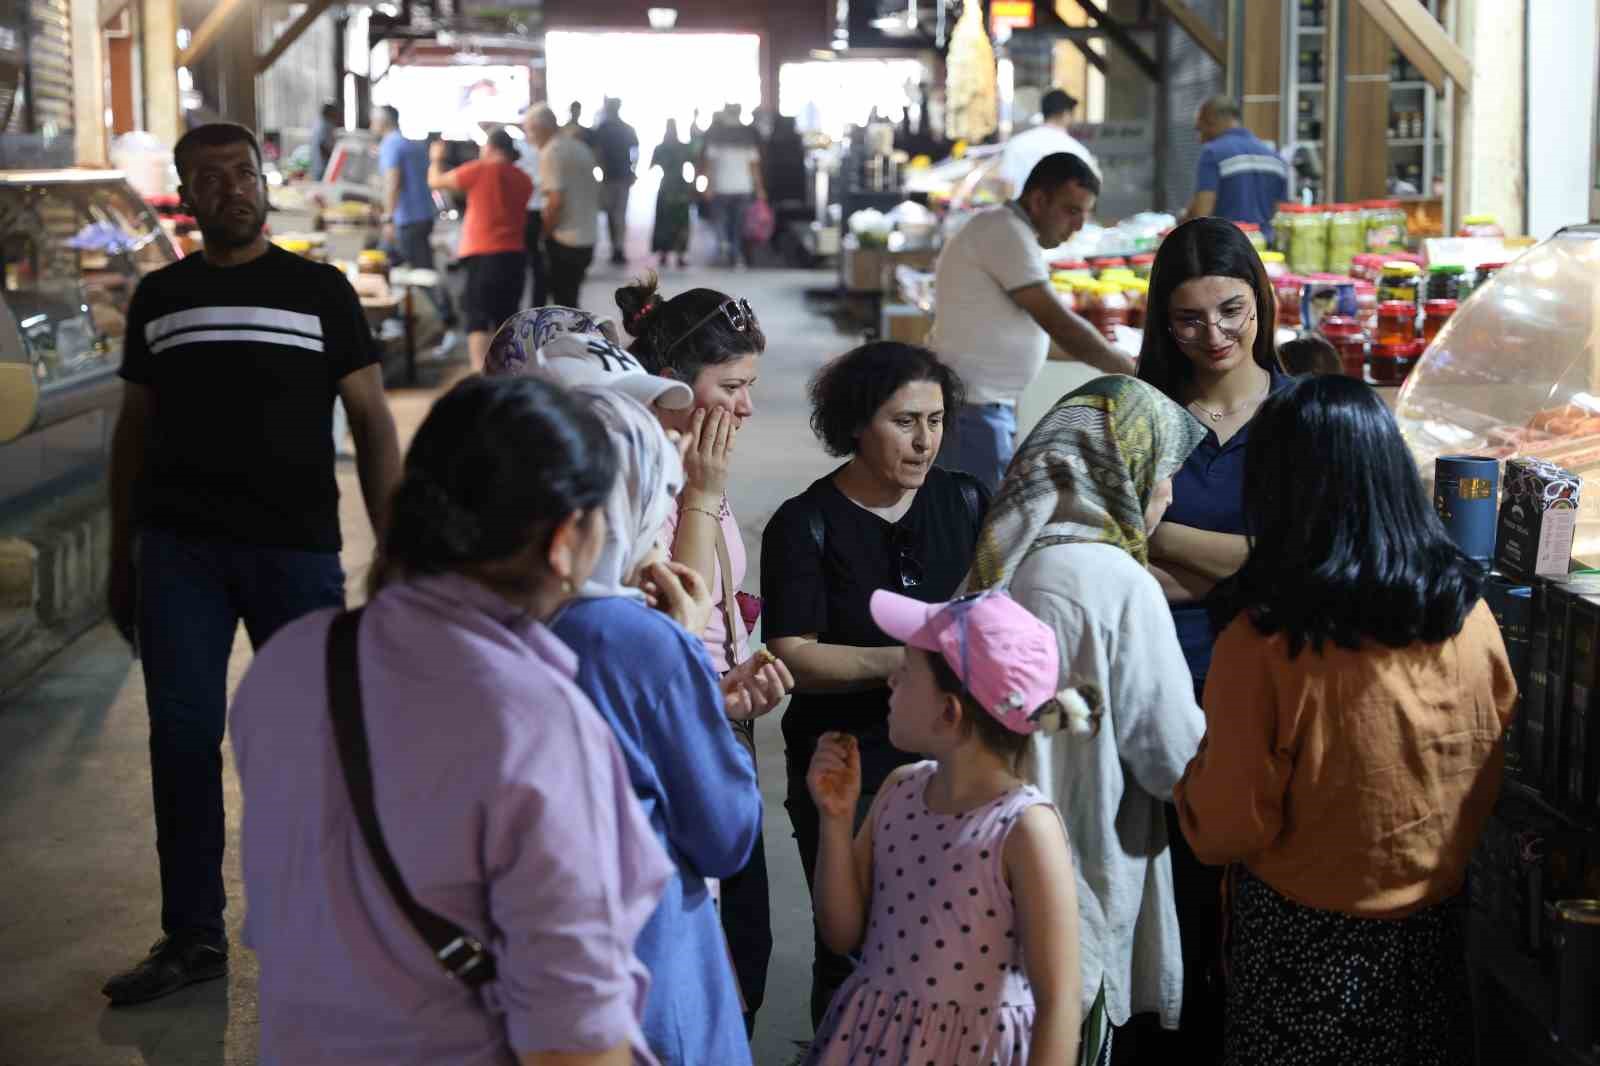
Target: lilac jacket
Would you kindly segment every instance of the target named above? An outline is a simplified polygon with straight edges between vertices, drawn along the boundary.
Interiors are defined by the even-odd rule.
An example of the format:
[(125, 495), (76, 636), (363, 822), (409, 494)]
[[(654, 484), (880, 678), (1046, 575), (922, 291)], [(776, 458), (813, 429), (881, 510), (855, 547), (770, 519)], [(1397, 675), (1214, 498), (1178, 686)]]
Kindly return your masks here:
[(465, 578), (440, 575), (399, 584), (383, 590), (364, 613), (359, 640), (362, 686), (380, 824), (403, 877), (417, 900), (481, 938), (497, 954), (499, 976), (480, 999), (443, 973), (393, 902), (371, 859), (350, 805), (330, 726), (325, 685), (325, 642), (332, 612), (318, 612), (286, 627), (261, 650), (241, 684), (231, 710), (230, 729), (244, 796), (243, 864), (248, 903), (244, 940), (260, 957), (261, 1063), (265, 1065), (505, 1064), (530, 1051), (597, 1050), (630, 1041), (636, 1063), (653, 1063), (638, 1023), (649, 980), (632, 947), (674, 870), (636, 801), (612, 732), (573, 682), (577, 659), (548, 630), (487, 589)]

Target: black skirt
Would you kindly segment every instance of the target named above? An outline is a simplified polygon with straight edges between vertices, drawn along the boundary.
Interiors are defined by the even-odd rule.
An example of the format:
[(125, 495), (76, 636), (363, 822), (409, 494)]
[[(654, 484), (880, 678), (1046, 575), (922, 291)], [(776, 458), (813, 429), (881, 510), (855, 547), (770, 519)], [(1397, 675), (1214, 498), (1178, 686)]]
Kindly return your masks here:
[(1362, 918), (1298, 905), (1241, 868), (1234, 881), (1230, 917), (1224, 1062), (1229, 1066), (1454, 1066), (1472, 1062), (1472, 1022), (1465, 952), (1465, 904), (1460, 897), (1396, 920)]

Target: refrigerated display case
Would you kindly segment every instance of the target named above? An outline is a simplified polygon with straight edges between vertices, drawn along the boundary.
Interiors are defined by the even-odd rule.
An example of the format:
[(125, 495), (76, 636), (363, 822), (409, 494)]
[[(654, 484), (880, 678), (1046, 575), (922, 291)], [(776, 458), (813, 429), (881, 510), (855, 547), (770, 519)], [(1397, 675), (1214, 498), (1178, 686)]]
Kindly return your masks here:
[(1396, 415), (1425, 481), (1431, 485), (1434, 461), (1439, 455), (1467, 453), (1505, 460), (1518, 455), (1544, 458), (1584, 478), (1574, 556), (1586, 562), (1600, 562), (1600, 225), (1567, 227), (1519, 257), (1471, 294), (1432, 342), (1396, 399)]
[(15, 420), (0, 444), (0, 506), (67, 476), (93, 470), (103, 464), (121, 393), (117, 373), (121, 364), (129, 301), (142, 276), (177, 261), (178, 255), (157, 216), (118, 173), (102, 171), (0, 172), (0, 265), (0, 375), (19, 381), (24, 373), (38, 392), (31, 419)]

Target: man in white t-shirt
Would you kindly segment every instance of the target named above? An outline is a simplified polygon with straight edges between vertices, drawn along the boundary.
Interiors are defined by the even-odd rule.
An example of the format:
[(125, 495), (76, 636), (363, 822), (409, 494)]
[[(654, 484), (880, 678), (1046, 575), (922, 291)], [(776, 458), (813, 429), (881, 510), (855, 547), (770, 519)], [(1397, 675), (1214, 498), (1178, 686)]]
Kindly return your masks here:
[(1015, 135), (1004, 145), (999, 172), (1008, 184), (1010, 197), (1017, 197), (1036, 165), (1047, 155), (1062, 152), (1074, 154), (1085, 162), (1098, 178), (1102, 176), (1097, 161), (1087, 149), (1066, 130), (1078, 102), (1063, 90), (1053, 89), (1045, 94), (1041, 102), (1041, 123)]
[(522, 152), (516, 164), (534, 183), (535, 189), (527, 204), (524, 231), (524, 238), (532, 279), (531, 307), (543, 307), (548, 299), (548, 280), (543, 238), (542, 212), (544, 197), (539, 175), (541, 154), (536, 137), (536, 124), (537, 108), (531, 108), (523, 114), (522, 125), (525, 135)]
[(999, 484), (1015, 450), (1016, 404), (1049, 357), (1052, 338), (1069, 360), (1080, 361), (1105, 373), (1134, 374), (1134, 360), (1111, 345), (1094, 326), (1065, 307), (1054, 293), (1043, 250), (1061, 245), (1082, 227), (1097, 198), (1101, 182), (1082, 159), (1064, 152), (1048, 156), (1033, 169), (1018, 200), (979, 212), (945, 244), (936, 267), (933, 347), (965, 382), (967, 403), (955, 416), (954, 434), (947, 433), (937, 461), (942, 466), (974, 475), (993, 491)]
[(583, 279), (591, 264), (598, 235), (598, 215), (600, 207), (600, 185), (595, 175), (596, 159), (589, 147), (577, 137), (558, 136), (560, 128), (553, 112), (547, 107), (538, 109), (528, 124), (530, 140), (540, 152), (540, 169), (535, 191), (544, 197), (541, 215), (550, 299), (558, 306), (578, 307)]

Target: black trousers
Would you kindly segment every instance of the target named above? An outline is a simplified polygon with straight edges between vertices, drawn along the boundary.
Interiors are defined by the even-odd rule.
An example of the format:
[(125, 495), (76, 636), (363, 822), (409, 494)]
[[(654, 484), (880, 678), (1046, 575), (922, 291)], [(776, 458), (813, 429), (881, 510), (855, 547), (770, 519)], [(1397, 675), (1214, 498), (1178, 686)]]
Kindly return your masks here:
[(549, 294), (548, 269), (546, 257), (541, 212), (529, 210), (526, 215), (524, 237), (532, 280), (532, 298), (529, 306), (534, 308), (546, 306)]
[[(769, 881), (762, 834), (758, 834), (751, 856), (744, 868), (732, 877), (721, 879), (721, 919), (744, 1005), (747, 1031), (752, 1031), (755, 1014), (762, 1006), (773, 944), (770, 913)], [(735, 735), (754, 757), (754, 722), (731, 722)]]
[(544, 242), (548, 270), (549, 294), (552, 303), (557, 306), (580, 307), (581, 289), (587, 271), (593, 260), (594, 247), (570, 247), (551, 239)]

